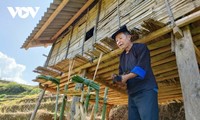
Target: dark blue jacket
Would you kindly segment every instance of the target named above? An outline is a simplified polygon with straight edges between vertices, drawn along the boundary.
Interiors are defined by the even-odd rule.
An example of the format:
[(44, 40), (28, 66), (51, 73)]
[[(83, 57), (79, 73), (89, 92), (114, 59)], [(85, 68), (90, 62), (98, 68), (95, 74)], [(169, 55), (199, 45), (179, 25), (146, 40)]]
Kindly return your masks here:
[(121, 56), (120, 57), (119, 71), (119, 75), (126, 74), (131, 72), (137, 74), (137, 77), (130, 79), (127, 82), (127, 86), (128, 94), (133, 94), (137, 92), (142, 91), (153, 89), (157, 89), (158, 88), (157, 85), (151, 66), (150, 57), (150, 53), (146, 45), (144, 44), (138, 43), (134, 43), (130, 51), (126, 55), (126, 51), (122, 52)]

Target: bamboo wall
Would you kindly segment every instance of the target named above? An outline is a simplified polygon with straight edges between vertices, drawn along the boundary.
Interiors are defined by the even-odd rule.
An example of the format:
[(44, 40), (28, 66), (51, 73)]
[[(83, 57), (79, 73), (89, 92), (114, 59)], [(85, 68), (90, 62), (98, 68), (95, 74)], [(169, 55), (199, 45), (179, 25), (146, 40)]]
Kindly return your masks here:
[[(57, 63), (65, 58), (67, 49), (69, 50), (67, 58), (73, 58), (77, 54), (81, 54), (90, 50), (93, 49), (92, 43), (94, 43), (94, 37), (91, 37), (88, 41), (84, 42), (86, 32), (96, 25), (95, 24), (96, 19), (98, 10), (98, 4), (91, 9), (83, 16), (77, 22), (73, 28), (72, 39), (70, 36), (71, 31), (63, 37), (58, 39), (57, 41), (62, 40), (54, 46), (52, 54), (49, 62), (49, 66)], [(127, 24), (129, 28), (137, 27), (138, 28), (142, 28), (141, 25), (144, 20), (151, 18), (159, 21), (165, 23), (169, 23), (169, 18), (164, 1), (165, 0), (119, 0), (119, 4), (120, 20), (121, 25)], [(110, 37), (113, 32), (119, 27), (118, 19), (117, 4), (118, 4), (117, 0), (102, 0), (101, 9), (99, 17), (99, 20), (97, 28), (97, 42), (106, 37)], [(187, 0), (169, 0), (172, 10), (175, 19), (178, 19), (186, 14), (192, 10), (197, 6), (198, 6), (199, 2), (195, 1)], [(70, 46), (67, 48), (67, 44), (70, 40)]]

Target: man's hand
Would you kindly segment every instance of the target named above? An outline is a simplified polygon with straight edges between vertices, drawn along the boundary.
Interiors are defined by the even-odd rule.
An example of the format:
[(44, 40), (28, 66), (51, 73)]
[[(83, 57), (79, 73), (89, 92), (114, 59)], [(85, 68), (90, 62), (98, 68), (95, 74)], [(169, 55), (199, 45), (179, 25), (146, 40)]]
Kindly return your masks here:
[(114, 74), (111, 76), (113, 80), (113, 83), (121, 83), (122, 81), (122, 76), (115, 74)]
[(122, 78), (122, 83), (126, 83), (128, 80), (137, 76), (138, 75), (133, 73), (129, 73), (121, 76)]
[(126, 83), (128, 79), (126, 75), (123, 75), (121, 76), (122, 78), (121, 82), (125, 84)]
[(125, 84), (129, 78), (130, 79), (136, 77), (137, 75), (133, 73), (129, 73), (124, 75), (120, 75), (114, 74), (112, 75), (113, 83), (121, 83)]

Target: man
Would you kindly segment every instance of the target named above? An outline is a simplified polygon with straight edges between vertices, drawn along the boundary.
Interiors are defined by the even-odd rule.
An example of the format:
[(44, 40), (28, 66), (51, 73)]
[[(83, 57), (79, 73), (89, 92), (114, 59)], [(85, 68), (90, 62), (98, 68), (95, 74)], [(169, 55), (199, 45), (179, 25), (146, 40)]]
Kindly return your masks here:
[(116, 42), (116, 43), (119, 48), (124, 50), (121, 55), (120, 57), (119, 70), (119, 75), (113, 75), (113, 80), (122, 83), (126, 83), (127, 85), (128, 97), (128, 119), (131, 120), (158, 120), (158, 104), (157, 95), (158, 89), (155, 78), (152, 71), (150, 59), (150, 53), (146, 45), (145, 44), (137, 43), (133, 43), (132, 41), (139, 38), (137, 34), (132, 35), (125, 25), (124, 25), (112, 35), (112, 37)]

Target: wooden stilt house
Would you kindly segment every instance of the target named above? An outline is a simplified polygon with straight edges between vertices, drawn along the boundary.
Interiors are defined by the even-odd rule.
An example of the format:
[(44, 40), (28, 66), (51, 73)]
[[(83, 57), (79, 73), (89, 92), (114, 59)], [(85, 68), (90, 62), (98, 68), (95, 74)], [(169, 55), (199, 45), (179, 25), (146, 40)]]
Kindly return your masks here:
[[(200, 0), (54, 0), (44, 15), (28, 38), (27, 38), (22, 47), (26, 49), (33, 47), (46, 46), (50, 45), (52, 46), (44, 66), (37, 67), (34, 71), (39, 73), (42, 75), (49, 75), (60, 79), (60, 93), (65, 93), (64, 86), (68, 83), (70, 76), (81, 74), (81, 71), (86, 70), (84, 77), (92, 80), (95, 77), (94, 81), (100, 84), (100, 90), (99, 95), (103, 98), (105, 87), (109, 87), (107, 105), (122, 105), (127, 104), (127, 96), (125, 87), (119, 85), (113, 84), (110, 76), (114, 73), (118, 73), (119, 56), (122, 51), (116, 47), (115, 41), (110, 38), (113, 32), (117, 30), (122, 25), (126, 24), (129, 29), (133, 32), (137, 32), (140, 36), (140, 38), (134, 42), (147, 44), (150, 51), (152, 67), (159, 87), (158, 99), (160, 104), (164, 104), (176, 101), (183, 101), (187, 120), (196, 120), (200, 118), (200, 77), (199, 73), (200, 55)], [(56, 92), (56, 85), (51, 82), (39, 79), (34, 79), (42, 86), (48, 85), (45, 89), (51, 92)], [(75, 83), (70, 83), (67, 90), (74, 89)]]

